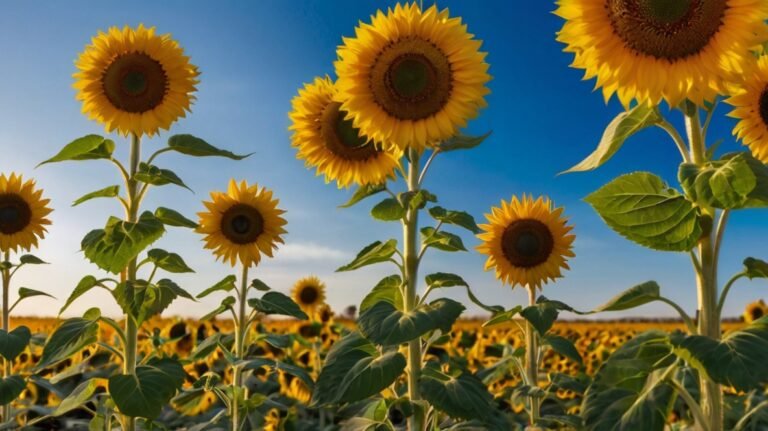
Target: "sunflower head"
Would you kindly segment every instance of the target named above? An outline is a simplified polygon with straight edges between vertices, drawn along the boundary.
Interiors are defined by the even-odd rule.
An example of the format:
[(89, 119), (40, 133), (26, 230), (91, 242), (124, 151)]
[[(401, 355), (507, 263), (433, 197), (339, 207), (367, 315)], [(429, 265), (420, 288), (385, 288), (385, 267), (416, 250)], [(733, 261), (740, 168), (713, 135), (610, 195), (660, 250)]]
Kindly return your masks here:
[(47, 231), (45, 226), (51, 224), (50, 220), (45, 217), (53, 211), (48, 206), (50, 200), (42, 197), (43, 191), (35, 188), (35, 180), (24, 181), (21, 175), (12, 173), (8, 176), (0, 173), (0, 252), (24, 250), (28, 251), (38, 245), (38, 240), (43, 238)]
[(73, 76), (75, 80), (74, 87), (77, 91), (77, 99), (83, 102), (83, 113), (90, 118), (103, 123), (108, 132), (115, 130), (122, 134), (153, 135), (161, 128), (168, 129), (170, 125), (189, 110), (198, 81), (199, 70), (190, 63), (182, 48), (168, 34), (156, 35), (154, 27), (149, 28), (139, 25), (136, 29), (126, 26), (121, 29), (112, 26), (106, 33), (100, 32), (85, 49), (76, 61), (77, 72)]
[(337, 89), (329, 77), (315, 79), (313, 83), (306, 85), (292, 101), (292, 110), (289, 115), (292, 123), (289, 129), (293, 131), (292, 144), (298, 151), (297, 157), (305, 161), (307, 166), (316, 168), (317, 175), (324, 175), (326, 182), (336, 181), (340, 188), (355, 184), (359, 185), (380, 184), (393, 177), (401, 155), (400, 150), (385, 151), (357, 129), (347, 117), (347, 113), (341, 109), (341, 104), (333, 100)]
[(601, 87), (606, 101), (615, 93), (624, 106), (629, 106), (632, 100), (657, 104), (664, 100), (674, 107), (687, 98), (700, 105), (723, 91), (723, 83), (732, 75), (741, 74), (745, 63), (752, 55), (749, 51), (765, 39), (768, 14), (768, 3), (760, 1), (724, 0), (559, 0), (556, 14), (567, 20), (556, 38), (567, 45), (564, 51), (574, 53), (573, 67), (585, 70), (585, 79), (596, 78), (596, 87)]
[(473, 38), (459, 18), (450, 18), (447, 10), (439, 11), (435, 5), (423, 11), (416, 3), (402, 5), (398, 3), (393, 10), (378, 11), (370, 24), (361, 24), (356, 30), (355, 37), (344, 39), (344, 44), (338, 50), (339, 59), (335, 64), (338, 92), (336, 99), (363, 134), (377, 141), (403, 149), (409, 147), (420, 149), (453, 136), (486, 105), (484, 97), (490, 92), (485, 85), (490, 79), (484, 53), (479, 51), (482, 42)]
[(729, 86), (732, 95), (724, 101), (735, 107), (728, 115), (735, 118), (739, 121), (733, 131), (735, 136), (748, 146), (754, 156), (764, 163), (768, 163), (768, 55), (763, 55), (755, 62), (750, 70), (741, 77), (740, 81)]
[(477, 235), (482, 242), (476, 249), (488, 257), (485, 266), (486, 271), (494, 268), (498, 279), (513, 286), (518, 285), (540, 288), (543, 283), (562, 276), (561, 269), (568, 269), (567, 258), (573, 257), (572, 246), (575, 236), (569, 233), (572, 229), (562, 216), (562, 208), (554, 208), (550, 200), (544, 197), (536, 199), (524, 195), (521, 200), (514, 196), (510, 202), (502, 201), (501, 206), (492, 208), (491, 213), (486, 215), (489, 224), (480, 225), (483, 232)]
[(748, 304), (744, 312), (743, 316), (746, 323), (750, 323), (755, 321), (759, 319), (768, 314), (768, 307), (765, 303), (762, 299)]
[(231, 179), (227, 192), (211, 192), (211, 200), (203, 203), (209, 211), (197, 213), (200, 219), (197, 231), (205, 236), (205, 248), (212, 249), (215, 255), (233, 266), (239, 261), (245, 266), (258, 265), (262, 254), (272, 257), (278, 243), (283, 243), (281, 235), (287, 232), (284, 228), (286, 221), (280, 216), (285, 212), (277, 208), (278, 200), (272, 198), (273, 192), (255, 184), (249, 185), (243, 180), (239, 185)]
[(293, 287), (292, 292), (292, 298), (301, 308), (307, 314), (314, 317), (316, 313), (325, 302), (325, 294), (326, 286), (317, 276), (308, 276), (297, 281)]

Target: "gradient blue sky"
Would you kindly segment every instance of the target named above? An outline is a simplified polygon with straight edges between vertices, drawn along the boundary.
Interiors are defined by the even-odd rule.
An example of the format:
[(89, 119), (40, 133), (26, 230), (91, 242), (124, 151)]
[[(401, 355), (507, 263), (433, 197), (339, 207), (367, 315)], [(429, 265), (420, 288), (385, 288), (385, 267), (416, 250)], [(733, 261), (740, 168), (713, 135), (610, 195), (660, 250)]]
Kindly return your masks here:
[[(273, 189), (287, 211), (288, 229), (285, 246), (253, 274), (283, 292), (302, 276), (315, 273), (327, 283), (329, 303), (339, 311), (349, 304), (358, 304), (367, 291), (393, 268), (377, 266), (350, 273), (334, 273), (334, 269), (350, 260), (360, 248), (375, 240), (401, 236), (399, 224), (375, 222), (367, 215), (373, 200), (347, 210), (336, 208), (352, 193), (324, 183), (295, 158), (289, 140), (287, 111), (298, 88), (318, 75), (333, 74), (334, 52), (342, 37), (353, 35), (355, 24), (392, 2), (351, 0), (324, 2), (270, 0), (257, 2), (145, 1), (117, 2), (4, 2), (0, 8), (0, 172), (16, 171), (36, 178), (54, 205), (50, 234), (35, 253), (53, 264), (21, 271), (14, 284), (54, 293), (59, 301), (35, 298), (18, 307), (17, 314), (54, 315), (82, 276), (100, 272), (78, 252), (82, 236), (121, 210), (114, 201), (99, 200), (74, 208), (69, 204), (82, 194), (119, 181), (109, 164), (102, 162), (67, 163), (34, 168), (69, 141), (86, 134), (104, 132), (101, 126), (83, 117), (71, 87), (74, 59), (96, 32), (114, 25), (153, 25), (177, 38), (203, 73), (192, 114), (175, 124), (171, 133), (191, 133), (231, 151), (256, 153), (242, 163), (221, 159), (192, 159), (170, 154), (158, 160), (158, 165), (175, 170), (196, 193), (169, 186), (152, 190), (144, 207), (171, 206), (193, 217), (210, 190), (224, 189), (230, 177), (256, 182)], [(551, 13), (556, 6), (551, 1), (499, 2), (442, 1), (439, 5), (464, 18), (471, 32), (484, 41), (493, 77), (487, 109), (470, 126), (468, 133), (495, 132), (479, 149), (439, 156), (426, 183), (444, 207), (467, 210), (480, 221), (489, 208), (517, 193), (547, 194), (566, 209), (577, 234), (572, 269), (563, 280), (545, 287), (545, 295), (565, 301), (578, 309), (590, 309), (630, 286), (652, 279), (661, 283), (663, 293), (694, 313), (696, 288), (687, 254), (654, 252), (630, 243), (609, 230), (582, 198), (620, 173), (641, 170), (653, 171), (674, 182), (679, 156), (675, 147), (660, 130), (646, 131), (632, 139), (608, 164), (595, 172), (556, 176), (592, 151), (606, 125), (621, 108), (615, 101), (606, 106), (591, 82), (581, 81), (582, 72), (568, 67), (571, 60), (554, 37), (563, 22)], [(511, 291), (482, 270), (484, 258), (474, 251), (460, 254), (432, 253), (423, 264), (422, 274), (440, 270), (462, 274), (482, 300), (510, 307), (525, 300), (521, 290)], [(198, 273), (172, 277), (195, 295), (232, 271), (203, 250), (200, 236), (187, 230), (173, 229), (155, 245), (181, 254)], [(725, 279), (740, 268), (744, 256), (766, 257), (766, 212), (744, 211), (734, 214), (725, 241), (721, 274)], [(744, 282), (735, 287), (726, 306), (726, 315), (739, 315), (745, 304), (764, 295), (765, 284)], [(80, 300), (66, 313), (73, 316), (94, 305), (108, 315), (120, 313), (109, 295), (97, 291)], [(730, 134), (734, 123), (723, 106), (711, 128), (710, 141), (725, 138), (721, 152), (738, 149)], [(165, 315), (199, 316), (218, 304), (218, 297), (196, 303), (178, 300)], [(604, 318), (624, 316), (673, 316), (673, 311), (663, 304), (653, 304), (627, 312), (600, 315)], [(171, 132), (145, 143), (147, 151), (158, 147)], [(448, 296), (467, 302), (463, 291), (454, 290)], [(116, 136), (121, 157), (125, 157), (125, 140)], [(464, 234), (466, 246), (474, 247), (478, 240)]]

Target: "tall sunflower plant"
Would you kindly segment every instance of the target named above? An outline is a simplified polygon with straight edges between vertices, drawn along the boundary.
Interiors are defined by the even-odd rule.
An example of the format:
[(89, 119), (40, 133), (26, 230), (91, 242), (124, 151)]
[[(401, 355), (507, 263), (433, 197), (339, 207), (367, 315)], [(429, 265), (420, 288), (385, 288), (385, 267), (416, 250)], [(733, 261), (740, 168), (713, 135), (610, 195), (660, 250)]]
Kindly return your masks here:
[[(768, 318), (759, 318), (746, 326), (723, 335), (720, 326), (728, 293), (738, 280), (768, 277), (768, 262), (751, 257), (744, 260), (744, 268), (721, 285), (719, 263), (730, 213), (737, 210), (768, 207), (768, 71), (768, 58), (764, 53), (768, 4), (761, 1), (722, 0), (701, 2), (559, 0), (556, 14), (566, 21), (556, 37), (574, 57), (573, 67), (585, 70), (585, 78), (595, 78), (597, 88), (601, 88), (606, 102), (615, 94), (625, 109), (607, 126), (595, 151), (567, 172), (594, 171), (609, 160), (631, 136), (645, 129), (657, 127), (665, 131), (680, 153), (677, 188), (650, 172), (635, 172), (618, 177), (585, 198), (610, 228), (629, 240), (649, 249), (689, 254), (695, 276), (696, 311), (692, 314), (660, 295), (659, 285), (647, 284), (626, 293), (625, 309), (656, 301), (666, 301), (678, 311), (688, 330), (671, 334), (658, 331), (645, 332), (620, 348), (599, 370), (582, 406), (582, 418), (588, 430), (627, 429), (662, 430), (675, 400), (685, 403), (689, 415), (681, 419), (701, 430), (716, 431), (746, 426), (765, 404), (751, 405), (748, 396), (762, 390), (768, 379)], [(733, 133), (749, 150), (718, 155), (718, 143), (711, 143), (707, 132), (722, 99), (733, 108), (728, 115), (738, 120)], [(725, 402), (723, 388), (747, 394)], [(681, 116), (684, 130), (675, 126)]]
[[(77, 59), (74, 87), (86, 116), (103, 124), (107, 133), (116, 132), (119, 136), (128, 138), (128, 160), (121, 160), (115, 155), (116, 143), (108, 137), (92, 134), (75, 140), (40, 165), (70, 161), (107, 161), (115, 167), (122, 184), (107, 185), (76, 200), (73, 207), (97, 198), (113, 198), (125, 212), (123, 217), (110, 216), (104, 227), (95, 229), (86, 234), (81, 243), (83, 255), (107, 275), (86, 275), (76, 286), (59, 313), (63, 312), (76, 300), (96, 287), (108, 291), (125, 314), (122, 323), (102, 315), (98, 307), (88, 310), (82, 317), (66, 319), (48, 338), (36, 369), (41, 371), (55, 366), (86, 347), (97, 342), (99, 323), (110, 325), (116, 335), (113, 343), (99, 343), (100, 347), (114, 355), (123, 365), (108, 377), (108, 398), (95, 393), (99, 386), (91, 379), (78, 386), (63, 402), (75, 408), (94, 398), (100, 399), (99, 411), (93, 411), (92, 429), (111, 429), (116, 418), (124, 431), (136, 429), (136, 418), (144, 418), (149, 424), (181, 387), (185, 374), (178, 358), (163, 355), (157, 350), (142, 357), (138, 357), (137, 342), (143, 321), (161, 313), (178, 297), (194, 300), (193, 296), (170, 279), (158, 275), (194, 272), (177, 253), (150, 247), (162, 237), (168, 227), (197, 228), (198, 224), (172, 209), (161, 206), (153, 211), (142, 210), (142, 202), (151, 188), (169, 185), (190, 189), (176, 173), (157, 164), (158, 157), (169, 152), (198, 157), (217, 156), (237, 160), (247, 157), (214, 147), (201, 139), (190, 135), (171, 135), (166, 144), (142, 161), (142, 137), (153, 137), (189, 112), (200, 73), (176, 41), (169, 34), (157, 35), (155, 27), (137, 27), (113, 27), (96, 35)], [(56, 409), (51, 415), (65, 414), (70, 409)]]

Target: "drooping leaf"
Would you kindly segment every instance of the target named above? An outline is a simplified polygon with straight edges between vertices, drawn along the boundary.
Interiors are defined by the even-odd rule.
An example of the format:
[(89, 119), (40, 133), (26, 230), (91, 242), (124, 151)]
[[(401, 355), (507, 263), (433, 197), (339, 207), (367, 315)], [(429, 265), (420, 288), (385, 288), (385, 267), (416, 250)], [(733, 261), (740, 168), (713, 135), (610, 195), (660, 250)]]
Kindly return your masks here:
[(389, 197), (383, 200), (374, 206), (371, 211), (371, 216), (376, 219), (384, 221), (393, 221), (402, 219), (406, 214), (406, 210), (397, 199)]
[(197, 223), (185, 217), (176, 211), (165, 207), (160, 207), (155, 210), (154, 216), (165, 225), (177, 227), (184, 227), (193, 229), (197, 227)]
[(249, 306), (262, 313), (268, 315), (282, 315), (291, 316), (301, 320), (306, 320), (309, 318), (291, 298), (279, 292), (271, 291), (266, 293), (260, 298), (252, 298), (248, 300)]
[(761, 208), (768, 206), (768, 166), (756, 159), (748, 152), (726, 154), (720, 160), (708, 162), (702, 166), (690, 163), (685, 163), (680, 166), (678, 176), (684, 190), (691, 200), (705, 206), (724, 209)]
[(153, 165), (149, 165), (143, 162), (139, 166), (138, 172), (136, 173), (134, 178), (138, 181), (155, 186), (161, 186), (169, 184), (173, 184), (187, 189), (192, 191), (173, 171), (166, 169), (159, 168)]
[(124, 282), (119, 284), (113, 291), (114, 297), (125, 313), (131, 314), (138, 325), (150, 318), (161, 313), (178, 297), (183, 297), (194, 301), (194, 297), (169, 279), (162, 279), (155, 283), (148, 283), (144, 280), (137, 280), (133, 282)]
[(435, 219), (444, 223), (459, 226), (470, 231), (471, 232), (476, 234), (480, 232), (480, 230), (475, 221), (474, 217), (468, 213), (463, 211), (447, 210), (438, 206), (436, 206), (429, 209), (429, 214)]
[(59, 153), (38, 165), (39, 166), (45, 164), (66, 161), (93, 160), (94, 159), (109, 159), (115, 148), (114, 142), (99, 135), (87, 135), (73, 141), (65, 146)]
[(616, 116), (609, 124), (606, 128), (600, 141), (595, 151), (582, 161), (563, 173), (579, 172), (593, 170), (599, 167), (605, 163), (621, 148), (628, 138), (641, 130), (659, 123), (663, 119), (656, 106), (650, 106), (647, 104), (638, 104), (633, 108)]
[(504, 311), (494, 314), (491, 319), (487, 321), (482, 324), (483, 327), (491, 326), (508, 322), (513, 320), (515, 316), (523, 310), (522, 306), (518, 305), (509, 310)]
[(31, 333), (28, 327), (24, 326), (19, 326), (9, 332), (5, 330), (0, 330), (0, 354), (7, 360), (12, 361), (25, 350), (31, 338)]
[(336, 270), (337, 272), (350, 271), (366, 266), (382, 262), (385, 262), (392, 258), (397, 250), (397, 240), (391, 239), (383, 243), (381, 241), (377, 241), (369, 245), (359, 252), (354, 260), (348, 264), (341, 267)]
[(612, 229), (624, 237), (648, 248), (665, 251), (690, 251), (702, 235), (697, 208), (674, 189), (670, 189), (658, 176), (643, 171), (618, 177), (587, 197), (586, 199)]
[(465, 149), (470, 149), (478, 146), (493, 133), (490, 131), (485, 134), (478, 136), (457, 135), (438, 144), (437, 148), (444, 152)]
[(341, 208), (347, 208), (352, 206), (364, 199), (368, 197), (381, 192), (386, 189), (385, 182), (381, 184), (373, 184), (361, 186), (357, 188), (351, 198), (344, 204), (339, 206)]
[(457, 377), (443, 376), (436, 378), (435, 373), (425, 373), (419, 381), (419, 386), (424, 399), (436, 408), (455, 418), (484, 420), (494, 415), (493, 398), (483, 382), (472, 374), (463, 373)]
[(750, 257), (744, 260), (745, 271), (748, 278), (752, 279), (757, 278), (768, 278), (768, 262), (758, 259)]
[(467, 251), (460, 237), (452, 233), (441, 231), (437, 231), (432, 227), (425, 227), (421, 229), (422, 241), (423, 244), (428, 247), (432, 247), (444, 251), (452, 252), (461, 251)]
[(117, 274), (124, 270), (132, 259), (136, 258), (141, 251), (161, 237), (165, 231), (163, 223), (150, 212), (144, 212), (136, 223), (127, 222), (115, 217), (110, 217), (105, 228), (92, 231), (85, 236), (81, 243), (82, 250), (87, 258), (102, 269)]
[(148, 259), (155, 264), (159, 268), (171, 273), (192, 273), (195, 271), (189, 267), (179, 255), (175, 253), (171, 253), (161, 249), (152, 249), (147, 252)]
[(26, 387), (26, 382), (24, 378), (18, 375), (13, 375), (4, 378), (0, 378), (0, 405), (6, 405), (17, 399)]
[(380, 301), (385, 301), (391, 303), (396, 309), (402, 309), (403, 305), (403, 300), (401, 291), (402, 279), (400, 275), (391, 275), (381, 280), (366, 296), (361, 303), (359, 311), (361, 314)]
[(251, 287), (259, 291), (267, 292), (271, 290), (271, 289), (266, 283), (259, 279), (253, 279), (251, 283)]
[(60, 416), (79, 408), (91, 400), (98, 389), (105, 386), (105, 379), (91, 378), (81, 383), (65, 398), (56, 407), (51, 414), (53, 416)]
[(565, 337), (552, 334), (542, 336), (543, 343), (550, 346), (554, 351), (580, 364), (583, 362), (580, 354), (573, 343)]
[(469, 298), (472, 302), (485, 310), (495, 314), (503, 312), (505, 308), (495, 305), (487, 305), (483, 303), (475, 296), (467, 282), (461, 277), (455, 274), (447, 273), (434, 273), (426, 276), (425, 279), (426, 283), (429, 288), (444, 288), (460, 286), (461, 287), (465, 287)]
[(219, 291), (229, 292), (235, 288), (236, 276), (232, 275), (229, 275), (224, 278), (212, 286), (197, 295), (198, 299), (205, 297), (214, 292)]
[(229, 151), (220, 149), (213, 146), (201, 139), (188, 134), (178, 134), (170, 137), (168, 141), (168, 147), (179, 153), (196, 157), (207, 157), (211, 156), (224, 157), (236, 160), (241, 160), (248, 157), (252, 154), (240, 155), (235, 154)]
[(73, 202), (72, 207), (77, 206), (87, 201), (97, 198), (113, 198), (119, 196), (120, 187), (117, 185), (112, 185), (86, 194), (82, 196)]
[(80, 318), (73, 318), (65, 320), (51, 335), (44, 346), (41, 358), (35, 368), (37, 371), (55, 364), (66, 359), (89, 345), (97, 342), (98, 320), (99, 316), (95, 316), (90, 313), (86, 313), (86, 317)]
[(526, 319), (537, 331), (540, 335), (544, 336), (552, 326), (557, 318), (561, 310), (576, 311), (559, 301), (551, 301), (541, 296), (535, 305), (525, 307), (520, 311), (520, 315)]
[(631, 309), (657, 300), (661, 297), (660, 292), (660, 288), (655, 281), (649, 281), (633, 287), (619, 294), (604, 304), (596, 308), (593, 312), (612, 311), (617, 311)]
[(135, 375), (120, 374), (110, 377), (108, 382), (109, 392), (121, 413), (134, 417), (142, 417), (152, 419), (160, 415), (163, 405), (167, 404), (184, 382), (185, 372), (182, 366), (177, 360), (169, 358), (158, 359), (154, 358), (144, 365), (137, 366)]
[(386, 346), (401, 344), (420, 337), (430, 331), (440, 329), (444, 333), (449, 332), (454, 322), (465, 309), (463, 305), (455, 301), (445, 298), (440, 298), (428, 304), (424, 304), (407, 313), (397, 309), (391, 303), (384, 301), (378, 302), (361, 314), (358, 320), (358, 326), (362, 334), (375, 343)]

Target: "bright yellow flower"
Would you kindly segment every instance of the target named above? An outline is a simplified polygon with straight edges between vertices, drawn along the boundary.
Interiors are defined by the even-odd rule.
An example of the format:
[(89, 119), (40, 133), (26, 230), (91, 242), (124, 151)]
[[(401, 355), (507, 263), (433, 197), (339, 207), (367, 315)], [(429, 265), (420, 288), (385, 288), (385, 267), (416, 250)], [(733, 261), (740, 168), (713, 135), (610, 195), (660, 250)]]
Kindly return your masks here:
[(768, 314), (768, 307), (762, 299), (748, 304), (743, 314), (744, 319), (746, 323), (751, 323), (755, 321)]
[(10, 177), (0, 173), (0, 251), (4, 252), (12, 250), (16, 252), (20, 249), (28, 251), (33, 247), (37, 247), (39, 239), (42, 239), (47, 231), (44, 226), (51, 224), (50, 220), (45, 217), (53, 211), (48, 207), (49, 199), (43, 199), (42, 195), (43, 191), (35, 188), (35, 180), (29, 180), (24, 182), (22, 176), (11, 172)]
[(125, 26), (122, 30), (116, 27), (110, 28), (107, 33), (100, 32), (85, 49), (76, 62), (78, 72), (73, 75), (75, 79), (74, 88), (78, 90), (77, 99), (83, 102), (82, 112), (90, 118), (103, 123), (108, 132), (115, 130), (122, 134), (153, 135), (161, 128), (168, 129), (172, 123), (189, 111), (199, 72), (184, 54), (183, 49), (168, 34), (156, 35), (154, 27), (148, 28), (140, 25), (135, 29)]
[(562, 276), (561, 269), (568, 269), (567, 258), (573, 257), (572, 246), (575, 236), (569, 233), (572, 229), (561, 216), (564, 209), (554, 207), (548, 198), (540, 197), (534, 201), (532, 197), (524, 195), (521, 201), (515, 195), (510, 202), (502, 201), (500, 207), (494, 207), (486, 217), (489, 223), (479, 226), (484, 231), (477, 236), (484, 242), (476, 248), (480, 253), (488, 255), (484, 270), (494, 269), (498, 279), (513, 286), (517, 285), (539, 287), (545, 282)]
[(341, 104), (332, 100), (337, 91), (329, 77), (315, 79), (313, 83), (306, 85), (292, 101), (293, 110), (289, 115), (292, 122), (292, 144), (298, 151), (297, 157), (305, 161), (308, 167), (316, 167), (317, 175), (324, 175), (326, 182), (336, 181), (339, 187), (348, 187), (353, 184), (361, 185), (380, 184), (393, 177), (401, 155), (400, 151), (386, 152), (352, 126), (352, 121), (346, 119), (347, 113), (340, 109)]
[(447, 9), (439, 11), (435, 5), (423, 11), (416, 3), (402, 5), (398, 4), (387, 12), (378, 11), (370, 25), (361, 23), (356, 29), (356, 37), (344, 39), (344, 45), (337, 50), (339, 59), (335, 64), (338, 93), (336, 99), (362, 133), (378, 142), (404, 149), (410, 147), (420, 149), (453, 136), (486, 105), (484, 97), (490, 92), (485, 85), (490, 79), (484, 53), (480, 52), (481, 41), (474, 39), (459, 18), (450, 18)]
[(292, 290), (292, 298), (301, 308), (304, 312), (313, 317), (316, 311), (325, 303), (325, 292), (326, 286), (317, 276), (310, 276), (301, 279), (296, 282)]
[(659, 104), (663, 98), (674, 107), (687, 98), (700, 105), (706, 100), (713, 100), (723, 89), (723, 82), (732, 74), (741, 74), (745, 63), (751, 55), (750, 50), (765, 39), (766, 26), (764, 22), (768, 17), (768, 3), (763, 0), (718, 0), (696, 1), (642, 0), (558, 0), (558, 8), (555, 13), (566, 20), (556, 39), (567, 45), (564, 51), (574, 53), (573, 67), (585, 70), (585, 79), (596, 78), (596, 87), (601, 87), (606, 102), (615, 92), (623, 105), (629, 106), (633, 99), (643, 103)]
[(753, 155), (764, 163), (768, 163), (768, 56), (762, 56), (757, 61), (755, 65), (749, 72), (744, 74), (738, 83), (731, 86), (732, 95), (724, 101), (735, 107), (729, 116), (740, 119), (734, 129), (734, 135), (750, 148)]
[(272, 198), (273, 192), (264, 188), (259, 188), (257, 184), (249, 185), (243, 180), (239, 185), (231, 179), (227, 192), (211, 192), (212, 201), (203, 202), (208, 211), (198, 213), (200, 219), (197, 231), (205, 235), (205, 248), (212, 249), (216, 257), (234, 266), (238, 260), (245, 266), (258, 265), (262, 254), (272, 257), (278, 243), (283, 243), (281, 235), (287, 232), (283, 227), (287, 222), (280, 216), (284, 211), (277, 208), (279, 201)]

